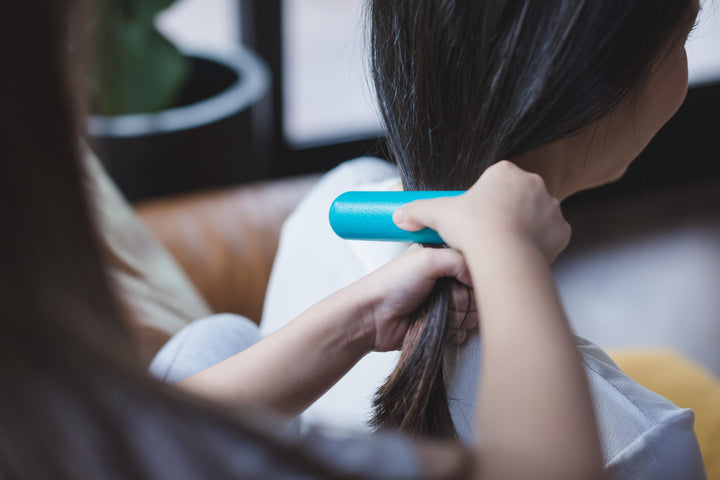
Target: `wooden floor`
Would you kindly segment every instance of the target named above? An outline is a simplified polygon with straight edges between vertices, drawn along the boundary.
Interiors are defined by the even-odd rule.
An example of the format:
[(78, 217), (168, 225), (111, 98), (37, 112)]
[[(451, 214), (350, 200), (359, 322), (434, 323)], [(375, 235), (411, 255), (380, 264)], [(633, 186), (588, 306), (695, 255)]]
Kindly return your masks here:
[(716, 180), (702, 184), (615, 199), (601, 204), (577, 205), (564, 213), (573, 227), (573, 241), (556, 265), (555, 272), (570, 321), (578, 334), (608, 349), (633, 346), (663, 346), (679, 350), (720, 376), (720, 183)]

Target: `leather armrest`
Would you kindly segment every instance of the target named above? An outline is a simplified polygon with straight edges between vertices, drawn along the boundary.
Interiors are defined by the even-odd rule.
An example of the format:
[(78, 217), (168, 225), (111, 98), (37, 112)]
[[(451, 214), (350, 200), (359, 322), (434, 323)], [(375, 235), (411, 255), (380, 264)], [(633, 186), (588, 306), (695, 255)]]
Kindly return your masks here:
[(214, 312), (229, 312), (242, 315), (256, 322), (260, 321), (265, 293), (278, 243), (280, 231), (284, 220), (319, 177), (315, 175), (266, 182), (145, 202), (135, 205), (136, 211), (160, 241), (176, 259)]

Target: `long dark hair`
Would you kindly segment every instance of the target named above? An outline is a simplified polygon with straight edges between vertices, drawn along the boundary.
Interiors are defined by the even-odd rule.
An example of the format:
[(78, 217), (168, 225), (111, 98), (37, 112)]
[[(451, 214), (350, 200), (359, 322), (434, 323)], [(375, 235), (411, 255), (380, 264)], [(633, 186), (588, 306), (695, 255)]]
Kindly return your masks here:
[[(661, 55), (683, 39), (683, 27), (693, 20), (693, 0), (372, 0), (370, 6), (372, 74), (389, 145), (406, 190), (456, 190), (469, 188), (486, 168), (502, 159), (510, 159), (539, 146), (572, 135), (636, 96)], [(448, 310), (464, 307), (453, 305), (450, 296), (451, 281), (439, 281), (432, 295), (414, 315), (402, 348), (401, 361), (375, 396), (374, 426), (392, 426), (417, 435), (456, 437), (443, 380), (442, 358), (446, 343)]]
[(221, 458), (204, 432), (225, 434), (230, 441), (242, 437), (289, 469), (330, 478), (343, 476), (292, 441), (285, 441), (256, 420), (240, 418), (184, 396), (148, 377), (129, 334), (124, 310), (111, 282), (85, 185), (76, 68), (82, 49), (82, 8), (69, 1), (24, 0), (16, 2), (3, 2), (0, 8), (0, 46), (4, 69), (0, 79), (0, 112), (3, 118), (0, 130), (0, 261), (0, 478), (135, 478), (164, 478), (147, 460), (156, 448), (168, 453), (167, 443), (172, 443), (179, 464), (196, 466), (198, 473), (228, 478), (232, 458)]

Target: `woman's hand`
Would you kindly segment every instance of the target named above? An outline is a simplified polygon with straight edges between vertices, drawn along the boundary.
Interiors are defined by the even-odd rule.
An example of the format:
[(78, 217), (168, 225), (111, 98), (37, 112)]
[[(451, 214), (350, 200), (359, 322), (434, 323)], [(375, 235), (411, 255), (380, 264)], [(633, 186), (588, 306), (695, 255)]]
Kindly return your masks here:
[(407, 204), (394, 213), (393, 219), (400, 228), (413, 231), (426, 227), (436, 230), (447, 244), (463, 252), (470, 248), (482, 248), (489, 243), (493, 246), (505, 244), (515, 245), (518, 241), (537, 249), (550, 264), (566, 246), (570, 237), (570, 227), (564, 219), (557, 200), (548, 193), (541, 177), (524, 171), (510, 162), (502, 161), (487, 169), (477, 182), (465, 193), (459, 196), (417, 201)]
[(374, 351), (387, 351), (399, 349), (407, 329), (409, 315), (419, 307), (426, 298), (439, 278), (446, 277), (454, 278), (460, 282), (453, 290), (456, 305), (467, 306), (456, 311), (450, 321), (450, 329), (449, 341), (453, 343), (463, 343), (469, 331), (477, 327), (478, 323), (477, 311), (474, 305), (470, 277), (462, 254), (456, 250), (448, 248), (422, 248), (415, 244), (399, 257), (363, 278), (348, 288), (356, 290), (358, 295), (369, 299), (363, 311), (362, 320), (369, 344), (369, 348)]
[(425, 227), (435, 229), (452, 248), (412, 248), (405, 254), (359, 281), (355, 286), (371, 299), (362, 316), (371, 350), (382, 351), (398, 349), (407, 329), (409, 315), (423, 302), (439, 278), (453, 277), (463, 284), (455, 287), (457, 305), (468, 305), (467, 310), (457, 312), (451, 322), (451, 339), (459, 343), (465, 339), (467, 332), (478, 325), (477, 309), (474, 304), (470, 276), (461, 251), (473, 248), (488, 252), (497, 247), (503, 248), (528, 247), (537, 250), (550, 264), (569, 242), (570, 228), (563, 217), (557, 200), (550, 196), (541, 177), (524, 171), (506, 160), (489, 168), (465, 194), (459, 196), (415, 201), (397, 210), (393, 218), (399, 227), (409, 230), (418, 230)]
[(184, 380), (179, 385), (189, 391), (226, 405), (255, 405), (292, 417), (307, 408), (370, 351), (385, 351), (399, 348), (407, 330), (408, 317), (425, 299), (439, 278), (452, 277), (463, 283), (454, 290), (457, 305), (468, 305), (469, 314), (457, 311), (449, 326), (455, 329), (449, 340), (463, 340), (467, 331), (477, 326), (478, 319), (469, 289), (470, 277), (463, 256), (457, 251), (449, 248), (433, 249), (414, 246), (393, 261), (317, 303), (278, 331), (234, 356)]

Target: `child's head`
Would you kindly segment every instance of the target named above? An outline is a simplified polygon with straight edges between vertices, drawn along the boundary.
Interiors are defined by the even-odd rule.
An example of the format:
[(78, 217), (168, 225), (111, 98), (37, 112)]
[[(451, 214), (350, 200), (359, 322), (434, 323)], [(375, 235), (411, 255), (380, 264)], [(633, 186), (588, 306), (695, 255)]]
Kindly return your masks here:
[[(502, 159), (512, 159), (547, 144), (599, 125), (604, 140), (620, 140), (624, 148), (615, 147), (611, 155), (615, 170), (590, 175), (590, 183), (601, 183), (617, 176), (679, 107), (687, 88), (687, 75), (683, 44), (697, 12), (698, 0), (567, 0), (533, 1), (375, 0), (371, 7), (373, 77), (392, 149), (407, 189), (468, 188), (486, 167)], [(598, 152), (604, 163), (608, 161), (608, 152)], [(592, 163), (593, 158), (585, 158), (578, 163)]]

